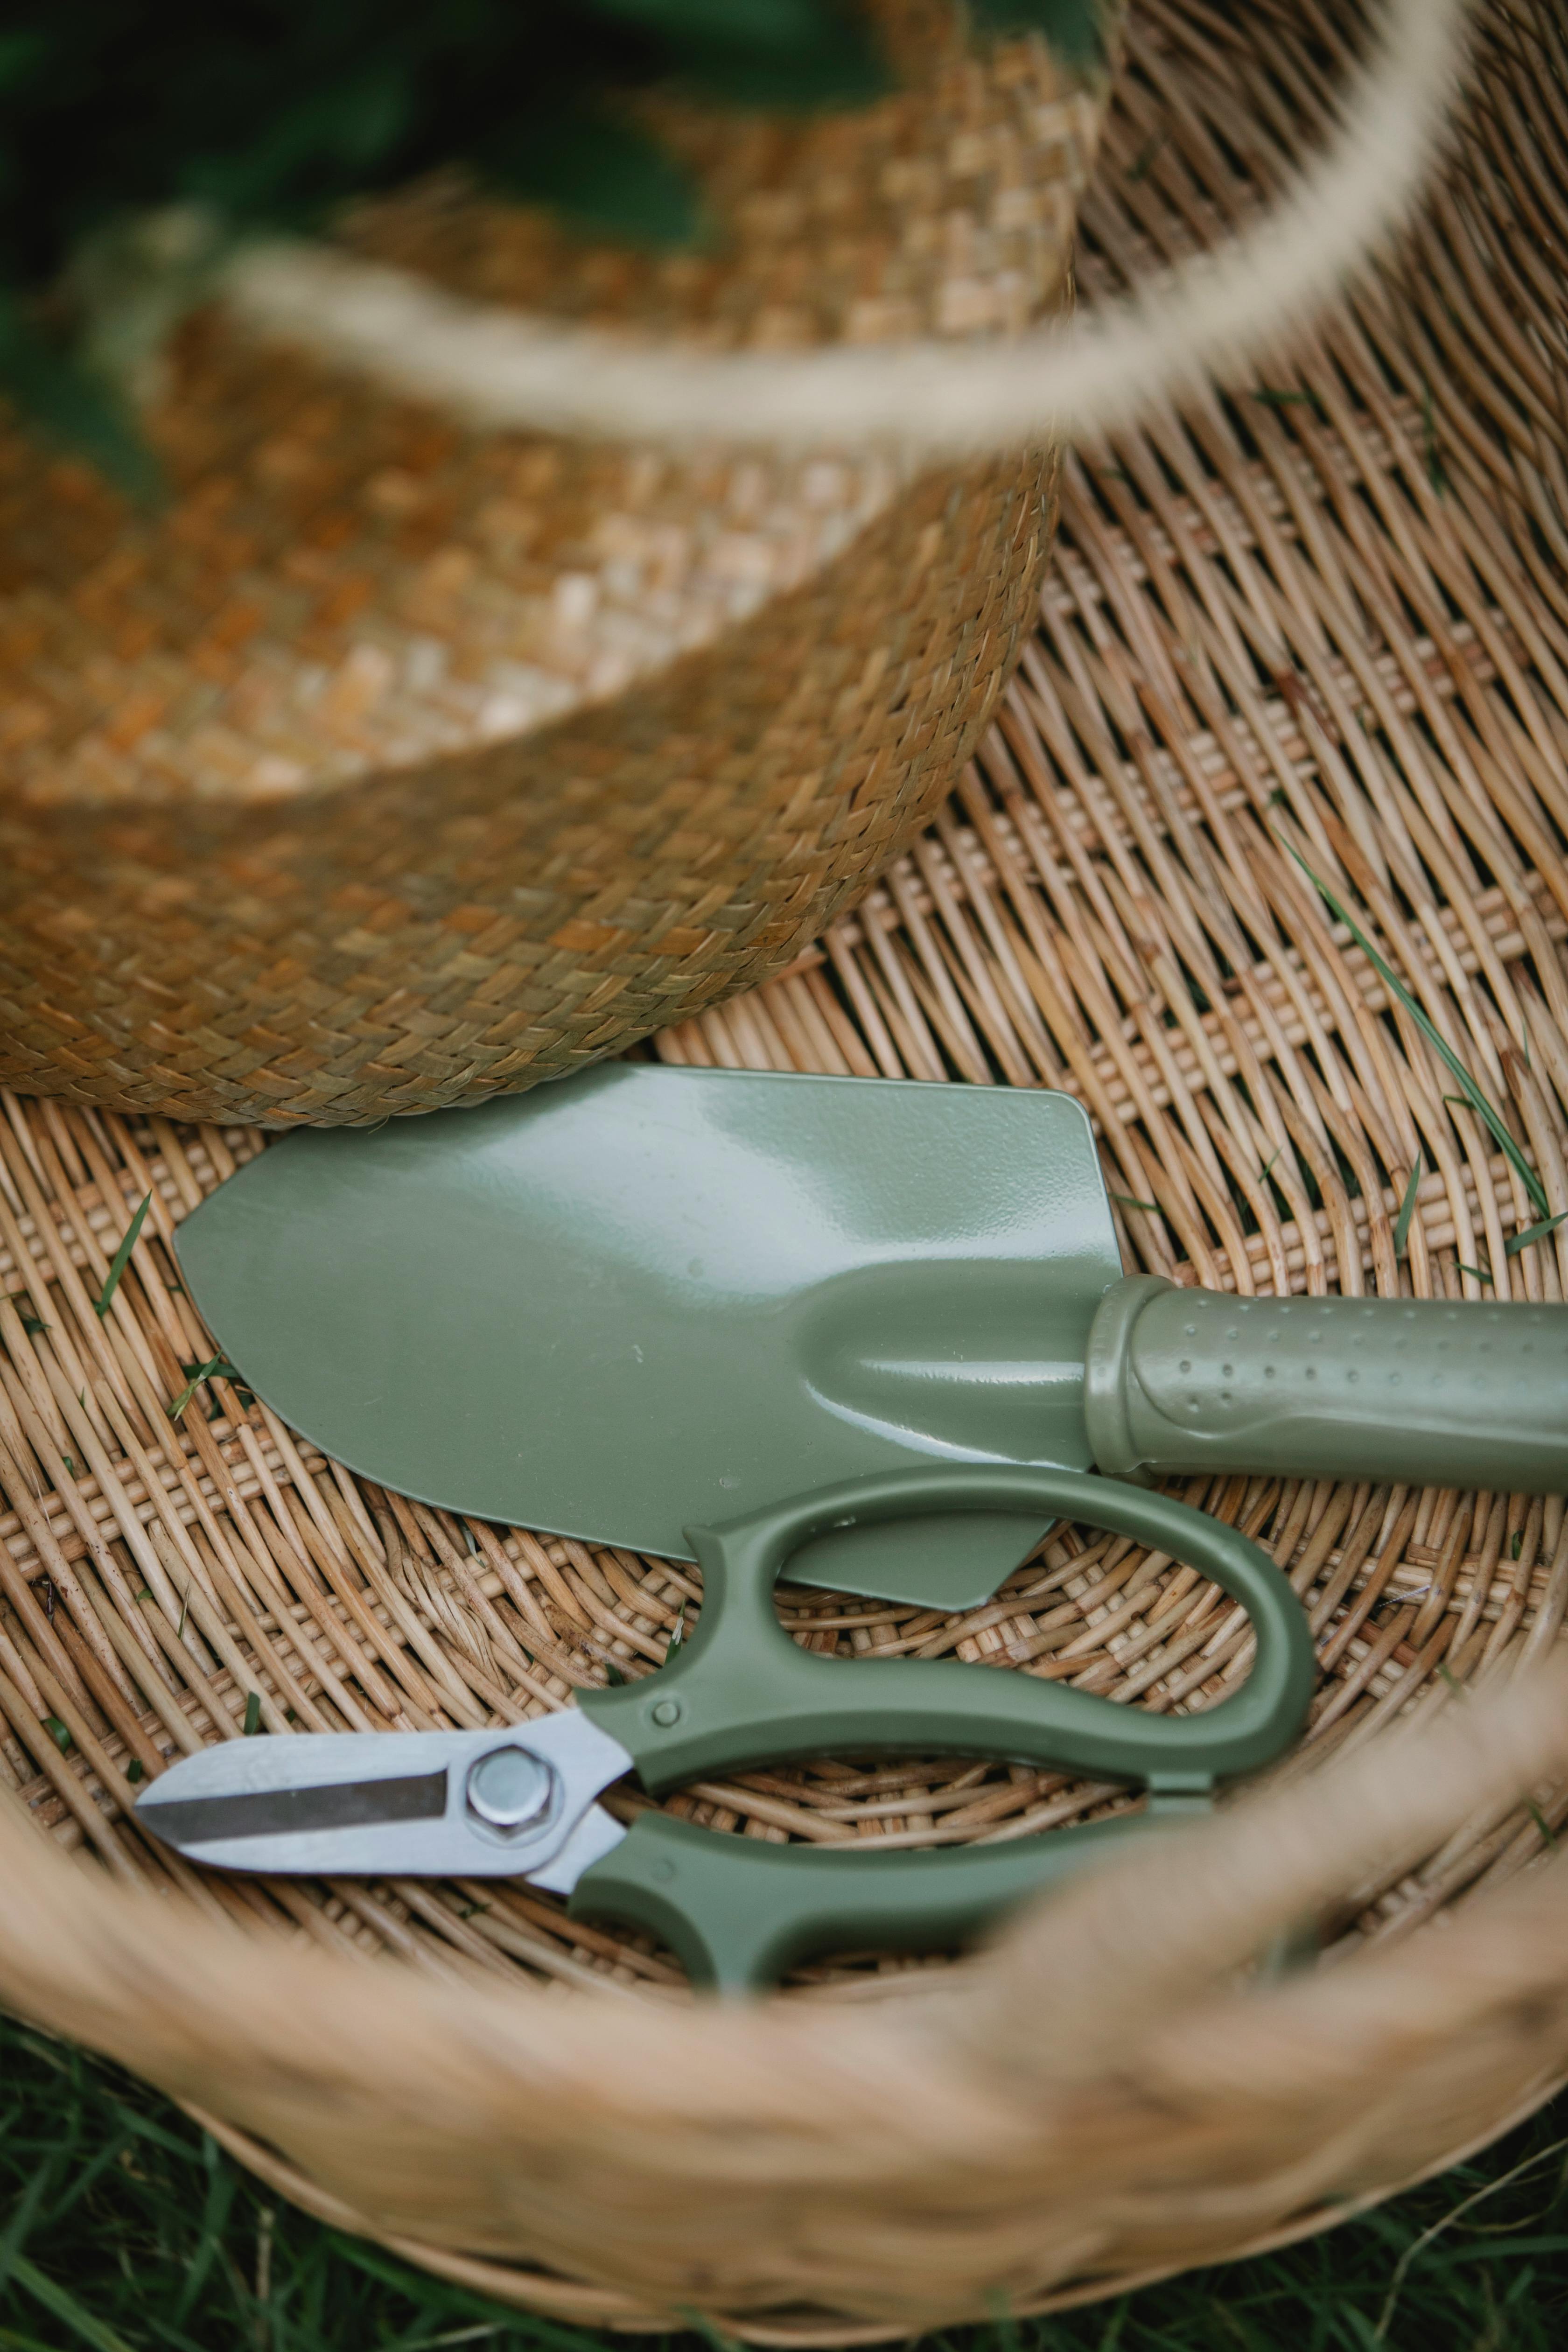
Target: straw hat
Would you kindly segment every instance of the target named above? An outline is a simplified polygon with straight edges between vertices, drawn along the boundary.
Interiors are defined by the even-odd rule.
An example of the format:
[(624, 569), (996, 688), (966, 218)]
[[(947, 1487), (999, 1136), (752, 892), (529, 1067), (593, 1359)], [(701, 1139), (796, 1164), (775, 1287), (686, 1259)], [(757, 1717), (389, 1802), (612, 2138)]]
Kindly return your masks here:
[[(0, 430), (0, 528), (10, 553), (0, 599), (0, 1081), (76, 1101), (201, 1119), (353, 1121), (458, 1102), (572, 1068), (782, 967), (931, 815), (987, 720), (1027, 624), (1049, 540), (1054, 458), (1041, 447), (961, 466), (906, 465), (886, 451), (777, 456), (713, 439), (684, 455), (638, 441), (476, 430), (277, 339), (259, 338), (221, 303), (194, 316), (144, 377), (147, 432), (174, 486), (163, 512), (139, 516), (93, 473)], [(585, 322), (638, 346), (771, 351), (830, 342), (1002, 337), (1068, 301), (1075, 205), (1092, 161), (1108, 84), (1057, 64), (1037, 36), (970, 44), (954, 9), (889, 0), (879, 8), (900, 86), (868, 109), (780, 120), (660, 103), (658, 127), (689, 165), (715, 227), (708, 248), (662, 257), (580, 242), (447, 176), (362, 208), (340, 226), (343, 249), (512, 312)], [(200, 225), (160, 215), (116, 246), (110, 278), (173, 267)]]

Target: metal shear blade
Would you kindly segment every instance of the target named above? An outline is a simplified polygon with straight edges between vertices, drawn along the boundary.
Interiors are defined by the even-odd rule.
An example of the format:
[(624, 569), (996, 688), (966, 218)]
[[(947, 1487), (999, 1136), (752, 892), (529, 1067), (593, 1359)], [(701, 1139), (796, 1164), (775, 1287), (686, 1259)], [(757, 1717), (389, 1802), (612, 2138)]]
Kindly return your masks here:
[(249, 1872), (333, 1875), (522, 1876), (562, 1894), (624, 1837), (625, 1831), (594, 1800), (633, 1765), (624, 1747), (574, 1708), (535, 1722), (461, 1733), (313, 1734), (285, 1739), (233, 1740), (186, 1758), (160, 1778), (136, 1804), (141, 1823), (194, 1862)]

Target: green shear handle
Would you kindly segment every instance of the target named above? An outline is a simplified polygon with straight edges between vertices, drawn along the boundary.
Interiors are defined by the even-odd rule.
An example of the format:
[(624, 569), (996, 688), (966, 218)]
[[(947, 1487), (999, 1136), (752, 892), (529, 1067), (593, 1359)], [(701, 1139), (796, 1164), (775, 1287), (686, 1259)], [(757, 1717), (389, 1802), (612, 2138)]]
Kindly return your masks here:
[[(577, 1704), (631, 1754), (645, 1786), (656, 1794), (697, 1778), (821, 1755), (881, 1751), (988, 1756), (1146, 1783), (1153, 1814), (1202, 1808), (1218, 1778), (1256, 1769), (1279, 1754), (1301, 1727), (1314, 1682), (1312, 1638), (1293, 1591), (1265, 1553), (1239, 1531), (1167, 1497), (1084, 1474), (1035, 1467), (939, 1465), (854, 1479), (715, 1528), (687, 1531), (705, 1582), (699, 1626), (670, 1664), (635, 1685), (581, 1693)], [(1247, 1609), (1257, 1635), (1257, 1660), (1241, 1690), (1195, 1717), (1152, 1716), (1029, 1675), (987, 1672), (952, 1661), (836, 1661), (799, 1648), (775, 1617), (772, 1588), (795, 1552), (827, 1532), (954, 1511), (1069, 1517), (1161, 1549), (1210, 1577)], [(989, 1846), (928, 1853), (869, 1854), (755, 1844), (647, 1813), (614, 1853), (584, 1873), (572, 1902), (575, 1915), (621, 1917), (661, 1935), (698, 1978), (736, 1990), (763, 1980), (810, 1952), (868, 1943), (931, 1948), (969, 1934), (1001, 1909), (1147, 1826), (1148, 1817)]]

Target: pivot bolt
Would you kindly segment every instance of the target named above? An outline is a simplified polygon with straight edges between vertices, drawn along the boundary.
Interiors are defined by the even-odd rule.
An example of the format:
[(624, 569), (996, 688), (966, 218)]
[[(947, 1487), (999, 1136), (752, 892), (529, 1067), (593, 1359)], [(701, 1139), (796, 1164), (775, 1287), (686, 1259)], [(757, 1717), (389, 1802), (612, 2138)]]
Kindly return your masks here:
[(553, 1791), (554, 1776), (549, 1766), (526, 1749), (512, 1744), (492, 1749), (469, 1767), (465, 1788), (468, 1811), (490, 1827), (513, 1834), (537, 1822), (548, 1811)]
[(672, 1698), (667, 1698), (658, 1702), (652, 1708), (652, 1720), (662, 1727), (668, 1727), (679, 1720), (682, 1711), (679, 1702)]

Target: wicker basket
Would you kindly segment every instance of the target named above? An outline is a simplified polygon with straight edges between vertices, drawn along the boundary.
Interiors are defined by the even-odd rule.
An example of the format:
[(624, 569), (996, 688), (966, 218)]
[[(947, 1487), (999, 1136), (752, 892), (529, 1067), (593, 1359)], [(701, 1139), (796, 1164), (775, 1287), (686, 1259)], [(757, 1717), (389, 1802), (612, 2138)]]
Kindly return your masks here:
[[(123, 1810), (128, 1776), (259, 1717), (269, 1730), (516, 1719), (616, 1670), (635, 1678), (701, 1602), (690, 1569), (458, 1520), (353, 1480), (216, 1376), (169, 1418), (213, 1349), (174, 1278), (173, 1224), (264, 1139), (43, 1101), (10, 1103), (0, 1129), (0, 1997), (165, 2084), (284, 2193), (446, 2273), (542, 2311), (616, 2327), (670, 2327), (690, 2312), (756, 2342), (834, 2345), (1074, 2302), (1323, 2226), (1500, 2132), (1568, 2074), (1568, 1879), (1547, 1852), (1568, 1820), (1568, 1707), (1556, 1651), (1568, 1601), (1568, 1529), (1560, 1500), (1239, 1480), (1193, 1483), (1188, 1498), (1253, 1532), (1289, 1574), (1317, 1630), (1321, 1679), (1307, 1740), (1271, 1790), (1043, 1907), (996, 1956), (953, 1966), (858, 1955), (798, 1971), (781, 1999), (731, 2014), (692, 2000), (667, 1953), (568, 1922), (553, 1899), (509, 1885), (244, 1883), (199, 1877), (143, 1841)], [(1386, 1290), (1561, 1298), (1568, 1251), (1455, 1092), (1453, 1076), (1284, 850), (1298, 845), (1510, 1122), (1557, 1214), (1568, 1209), (1567, 592), (1563, 584), (1568, 296), (1544, 260), (1568, 233), (1568, 47), (1553, 0), (1492, 0), (1458, 155), (1412, 241), (1285, 363), (1065, 467), (1058, 554), (1021, 670), (952, 803), (881, 886), (778, 980), (658, 1036), (666, 1059), (1069, 1087), (1093, 1113), (1131, 1266), (1244, 1293)], [(1224, 30), (1189, 0), (1143, 0), (1082, 269), (1098, 291), (1263, 202), (1342, 61), (1271, 13)], [(1246, 1633), (1215, 1591), (1170, 1561), (1062, 1528), (986, 1607), (942, 1623), (786, 1588), (784, 1613), (816, 1648), (947, 1650), (1165, 1710), (1204, 1706), (1247, 1671)], [(1095, 1818), (1126, 1798), (1061, 1776), (910, 1759), (869, 1776), (828, 1763), (706, 1785), (667, 1801), (686, 1817), (751, 1836), (932, 1845)], [(1239, 1973), (1278, 1926), (1319, 1918), (1323, 1965), (1268, 1988)], [(110, 1260), (143, 1196), (150, 1210), (104, 1314)]]
[[(22, 435), (0, 436), (0, 520), (9, 575), (0, 613), (0, 1081), (79, 1101), (201, 1119), (353, 1121), (468, 1100), (579, 1066), (781, 968), (930, 819), (978, 738), (1026, 629), (1049, 541), (1054, 459), (1042, 453), (911, 475), (889, 459), (771, 461), (720, 447), (680, 461), (647, 449), (469, 432), (278, 347), (260, 352), (211, 311), (185, 330), (149, 415), (176, 493), (161, 519), (139, 521), (79, 466), (43, 467)], [(656, 259), (592, 247), (443, 180), (363, 209), (343, 230), (359, 250), (496, 301), (734, 346), (1005, 332), (1066, 301), (1075, 208), (1097, 142), (1105, 84), (1079, 85), (1033, 37), (967, 53), (952, 10), (895, 0), (880, 8), (904, 86), (871, 109), (795, 122), (661, 109), (717, 222), (713, 254)]]

